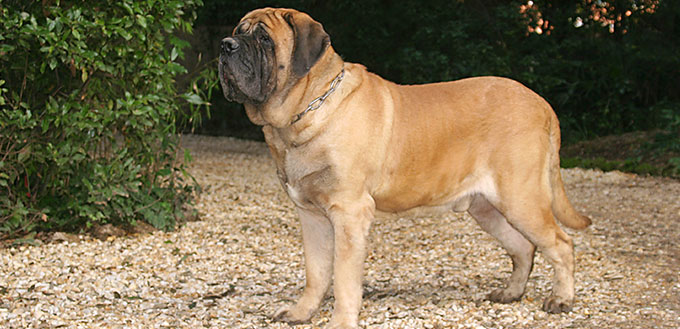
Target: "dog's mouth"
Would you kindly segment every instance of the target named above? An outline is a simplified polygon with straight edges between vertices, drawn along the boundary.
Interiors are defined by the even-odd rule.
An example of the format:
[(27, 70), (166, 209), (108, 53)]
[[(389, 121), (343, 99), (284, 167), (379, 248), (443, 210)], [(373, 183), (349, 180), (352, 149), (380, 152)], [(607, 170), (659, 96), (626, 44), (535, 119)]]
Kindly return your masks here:
[[(245, 94), (239, 87), (236, 78), (229, 68), (229, 64), (227, 62), (225, 58), (220, 58), (218, 69), (219, 71), (219, 76), (224, 95), (227, 100), (239, 103), (244, 103), (249, 99)], [(249, 70), (248, 66), (243, 66), (244, 70)]]

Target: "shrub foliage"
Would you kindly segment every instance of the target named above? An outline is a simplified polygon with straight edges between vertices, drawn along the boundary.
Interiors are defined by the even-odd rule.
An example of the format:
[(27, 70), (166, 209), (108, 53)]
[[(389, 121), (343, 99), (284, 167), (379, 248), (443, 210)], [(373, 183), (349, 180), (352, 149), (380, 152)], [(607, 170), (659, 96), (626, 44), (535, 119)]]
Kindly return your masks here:
[(0, 1), (0, 230), (2, 235), (11, 236), (39, 229), (75, 229), (98, 222), (132, 223), (142, 219), (161, 229), (172, 229), (195, 185), (182, 166), (190, 155), (178, 156), (177, 124), (187, 115), (179, 107), (189, 101), (194, 112), (204, 103), (198, 94), (176, 92), (174, 77), (186, 70), (176, 62), (187, 43), (172, 35), (177, 30), (190, 31), (200, 0), (86, 1)]

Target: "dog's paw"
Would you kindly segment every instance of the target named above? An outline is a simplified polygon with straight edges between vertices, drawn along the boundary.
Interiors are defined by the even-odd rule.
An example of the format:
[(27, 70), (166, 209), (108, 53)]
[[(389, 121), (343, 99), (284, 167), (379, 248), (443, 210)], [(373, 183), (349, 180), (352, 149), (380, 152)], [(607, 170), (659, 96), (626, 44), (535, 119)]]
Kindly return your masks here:
[(303, 311), (298, 308), (294, 306), (285, 306), (276, 311), (272, 317), (273, 320), (279, 322), (285, 322), (292, 325), (307, 323), (312, 317), (312, 312), (307, 311)]
[(504, 303), (504, 304), (513, 302), (521, 299), (522, 295), (522, 292), (515, 292), (508, 289), (496, 289), (491, 292), (487, 297), (488, 300), (493, 302), (500, 303)]
[(555, 314), (560, 313), (567, 313), (571, 311), (572, 307), (573, 301), (564, 299), (557, 296), (552, 295), (545, 300), (543, 306), (543, 310), (546, 312)]

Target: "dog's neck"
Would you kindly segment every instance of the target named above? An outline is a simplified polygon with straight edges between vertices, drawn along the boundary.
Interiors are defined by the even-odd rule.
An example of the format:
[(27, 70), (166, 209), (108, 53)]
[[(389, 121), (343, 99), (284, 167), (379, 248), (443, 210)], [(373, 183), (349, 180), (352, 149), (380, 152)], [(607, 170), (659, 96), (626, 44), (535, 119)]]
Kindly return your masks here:
[(299, 121), (308, 113), (316, 110), (323, 106), (325, 101), (337, 88), (344, 78), (345, 70), (343, 66), (340, 72), (334, 79), (331, 83), (329, 89), (322, 95), (316, 98), (309, 104), (305, 110), (301, 112), (294, 116), (291, 122), (291, 126)]
[(294, 83), (280, 98), (270, 100), (261, 108), (246, 108), (247, 112), (257, 113), (261, 121), (255, 123), (278, 130), (278, 135), (292, 145), (301, 143), (312, 138), (325, 126), (325, 122), (331, 118), (334, 108), (342, 98), (343, 91), (346, 87), (346, 83), (336, 84), (334, 92), (327, 97), (322, 107), (315, 111), (309, 111), (296, 121), (299, 114), (307, 109), (310, 103), (330, 90), (331, 85), (341, 71), (345, 70), (343, 81), (347, 79), (348, 73), (341, 58), (330, 47), (326, 54), (311, 68), (309, 73)]

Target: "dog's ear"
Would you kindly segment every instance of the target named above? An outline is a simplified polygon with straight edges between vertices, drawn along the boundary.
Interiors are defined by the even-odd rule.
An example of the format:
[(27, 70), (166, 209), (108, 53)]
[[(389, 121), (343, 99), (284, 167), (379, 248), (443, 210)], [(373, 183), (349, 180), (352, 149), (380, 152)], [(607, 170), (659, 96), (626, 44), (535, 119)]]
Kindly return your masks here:
[(292, 29), (294, 34), (294, 46), (291, 60), (293, 73), (298, 77), (302, 77), (308, 73), (311, 68), (321, 57), (326, 50), (330, 45), (330, 38), (323, 28), (321, 24), (304, 15), (299, 15), (287, 14), (285, 19)]

